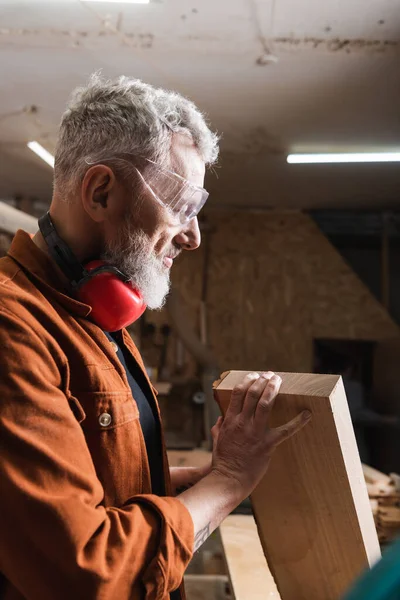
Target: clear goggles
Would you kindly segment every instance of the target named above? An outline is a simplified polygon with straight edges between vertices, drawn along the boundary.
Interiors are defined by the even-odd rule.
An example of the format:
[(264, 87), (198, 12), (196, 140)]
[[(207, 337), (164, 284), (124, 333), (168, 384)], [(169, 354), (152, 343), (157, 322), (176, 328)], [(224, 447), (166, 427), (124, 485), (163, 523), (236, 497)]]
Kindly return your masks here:
[(164, 168), (149, 159), (145, 159), (151, 166), (148, 173), (146, 172), (144, 176), (139, 169), (135, 167), (140, 178), (155, 200), (165, 208), (166, 208), (173, 220), (178, 222), (183, 225), (187, 223), (198, 215), (209, 197), (209, 193), (203, 188), (195, 185), (186, 179), (174, 172)]

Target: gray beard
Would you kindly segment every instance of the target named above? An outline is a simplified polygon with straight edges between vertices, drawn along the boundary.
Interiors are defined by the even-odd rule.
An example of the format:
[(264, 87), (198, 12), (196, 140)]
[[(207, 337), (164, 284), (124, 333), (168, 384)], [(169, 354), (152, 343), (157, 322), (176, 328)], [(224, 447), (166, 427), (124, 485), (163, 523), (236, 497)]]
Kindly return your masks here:
[(163, 307), (170, 288), (170, 277), (169, 270), (162, 264), (162, 259), (155, 256), (149, 248), (149, 239), (143, 231), (136, 231), (134, 232), (126, 231), (121, 234), (120, 238), (108, 244), (108, 247), (101, 257), (104, 261), (116, 267), (126, 275), (142, 295), (144, 301), (149, 309), (159, 309)]

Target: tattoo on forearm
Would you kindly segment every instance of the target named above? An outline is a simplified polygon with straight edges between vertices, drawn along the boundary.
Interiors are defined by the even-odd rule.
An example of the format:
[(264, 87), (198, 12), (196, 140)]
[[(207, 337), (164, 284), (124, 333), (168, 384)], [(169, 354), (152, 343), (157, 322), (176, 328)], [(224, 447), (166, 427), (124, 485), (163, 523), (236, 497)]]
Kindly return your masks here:
[(194, 551), (197, 551), (200, 547), (210, 535), (210, 524), (209, 522), (206, 526), (196, 533), (195, 537), (194, 544)]

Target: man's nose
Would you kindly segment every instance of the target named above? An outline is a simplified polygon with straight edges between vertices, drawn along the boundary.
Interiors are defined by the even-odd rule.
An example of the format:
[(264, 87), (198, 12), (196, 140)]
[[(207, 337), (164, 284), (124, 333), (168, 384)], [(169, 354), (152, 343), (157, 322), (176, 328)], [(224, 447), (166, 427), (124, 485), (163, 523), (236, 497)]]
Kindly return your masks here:
[(182, 227), (182, 229), (175, 237), (175, 242), (183, 248), (181, 249), (189, 250), (193, 250), (197, 249), (200, 245), (201, 241), (201, 235), (200, 231), (197, 217), (195, 217)]

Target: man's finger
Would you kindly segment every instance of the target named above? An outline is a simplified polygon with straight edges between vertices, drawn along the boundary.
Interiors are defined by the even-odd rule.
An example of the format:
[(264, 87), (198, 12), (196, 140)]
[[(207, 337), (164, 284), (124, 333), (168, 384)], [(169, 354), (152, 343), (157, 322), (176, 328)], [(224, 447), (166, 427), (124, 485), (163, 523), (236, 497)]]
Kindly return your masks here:
[(273, 374), (264, 390), (264, 391), (258, 402), (255, 413), (255, 421), (261, 430), (265, 430), (268, 424), (268, 417), (273, 407), (282, 382), (281, 378), (277, 375)]
[(274, 377), (274, 373), (270, 371), (267, 372), (263, 373), (262, 372), (260, 377), (252, 383), (248, 389), (244, 400), (242, 412), (246, 418), (251, 418), (253, 417), (259, 402), (265, 392), (267, 386), (270, 380)]
[(276, 446), (288, 439), (294, 435), (299, 431), (312, 419), (312, 415), (310, 411), (306, 410), (300, 414), (286, 424), (276, 428), (270, 430), (273, 442), (273, 446)]
[(232, 390), (230, 403), (227, 411), (226, 416), (235, 416), (241, 413), (243, 406), (244, 400), (246, 396), (247, 391), (252, 384), (259, 378), (259, 373), (253, 372), (245, 376), (243, 380), (237, 385)]
[(211, 433), (214, 444), (215, 442), (218, 437), (223, 421), (223, 419), (221, 415), (217, 420), (213, 427), (211, 429)]

